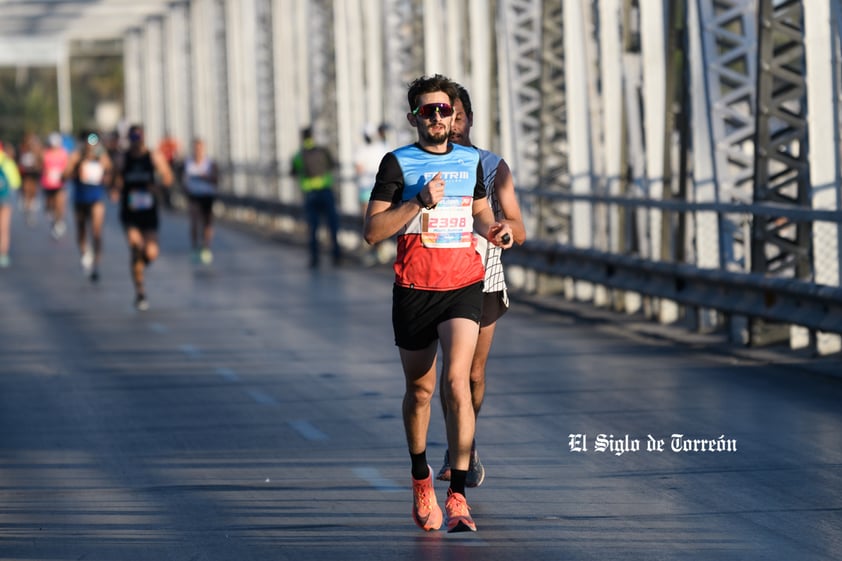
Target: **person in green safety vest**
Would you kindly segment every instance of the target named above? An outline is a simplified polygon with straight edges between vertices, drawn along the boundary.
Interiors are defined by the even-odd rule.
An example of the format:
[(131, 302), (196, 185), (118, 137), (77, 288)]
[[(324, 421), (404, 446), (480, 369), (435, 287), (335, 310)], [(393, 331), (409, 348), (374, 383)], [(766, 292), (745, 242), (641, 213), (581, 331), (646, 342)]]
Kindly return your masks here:
[(338, 244), (338, 232), (339, 220), (333, 191), (334, 179), (333, 171), (336, 167), (336, 163), (331, 153), (327, 148), (316, 143), (311, 126), (301, 130), (301, 147), (292, 160), (292, 174), (297, 178), (304, 197), (304, 208), (309, 230), (309, 240), (310, 268), (318, 268), (320, 253), (318, 234), (321, 216), (325, 217), (329, 229), (332, 245), (332, 256), (334, 265), (339, 265), (341, 257), (340, 248)]

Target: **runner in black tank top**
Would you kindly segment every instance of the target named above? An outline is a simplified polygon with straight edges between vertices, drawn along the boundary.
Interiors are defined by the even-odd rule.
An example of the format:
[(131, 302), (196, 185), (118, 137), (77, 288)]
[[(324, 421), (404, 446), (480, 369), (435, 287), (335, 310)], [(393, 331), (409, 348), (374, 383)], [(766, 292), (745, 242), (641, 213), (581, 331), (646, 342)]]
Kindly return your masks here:
[(158, 257), (159, 251), (157, 235), (159, 225), (156, 174), (164, 187), (169, 187), (173, 179), (172, 170), (161, 154), (157, 152), (150, 152), (145, 145), (143, 128), (139, 125), (133, 125), (129, 130), (130, 149), (124, 156), (117, 184), (120, 191), (120, 216), (129, 246), (131, 274), (135, 288), (135, 307), (142, 311), (148, 309), (148, 302), (145, 295), (144, 278), (145, 268)]
[(146, 152), (139, 154), (126, 153), (122, 173), (123, 186), (120, 199), (120, 215), (124, 228), (135, 227), (143, 231), (151, 230), (157, 231), (159, 223), (158, 208), (155, 185), (155, 169), (150, 152)]

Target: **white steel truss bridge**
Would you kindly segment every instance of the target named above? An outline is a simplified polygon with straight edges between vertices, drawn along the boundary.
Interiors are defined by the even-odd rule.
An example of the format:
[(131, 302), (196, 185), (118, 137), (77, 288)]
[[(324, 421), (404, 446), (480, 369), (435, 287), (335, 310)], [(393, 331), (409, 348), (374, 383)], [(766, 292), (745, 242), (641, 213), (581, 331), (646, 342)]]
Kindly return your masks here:
[[(341, 161), (340, 201), (349, 225), (346, 243), (358, 243), (352, 157), (365, 123), (389, 123), (395, 145), (413, 140), (406, 119), (406, 84), (420, 74), (444, 73), (465, 85), (473, 95), (475, 143), (503, 154), (514, 172), (531, 240), (508, 256), (512, 283), (525, 290), (551, 291), (671, 322), (684, 318), (700, 329), (726, 328), (734, 339), (749, 343), (784, 340), (828, 354), (840, 351), (842, 296), (840, 285), (840, 33), (842, 18), (840, 0), (128, 0), (87, 1), (0, 0), (0, 64), (56, 64), (66, 109), (68, 93), (61, 80), (73, 42), (120, 38), (125, 65), (125, 119), (144, 123), (151, 142), (168, 131), (183, 141), (201, 135), (225, 169), (225, 204), (279, 217), (271, 223), (286, 224), (300, 198), (288, 169), (301, 127), (312, 125)], [(72, 130), (72, 116), (63, 110), (61, 127)]]

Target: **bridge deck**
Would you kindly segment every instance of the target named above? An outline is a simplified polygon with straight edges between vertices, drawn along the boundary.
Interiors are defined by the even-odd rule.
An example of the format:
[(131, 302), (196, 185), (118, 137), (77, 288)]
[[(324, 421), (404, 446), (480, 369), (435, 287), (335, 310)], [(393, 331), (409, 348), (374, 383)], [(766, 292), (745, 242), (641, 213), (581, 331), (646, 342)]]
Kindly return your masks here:
[[(682, 341), (664, 330), (565, 303), (554, 313), (519, 301), (502, 321), (489, 366), (489, 387), (476, 438), (488, 475), (484, 485), (467, 493), (479, 531), (475, 534), (421, 533), (411, 521), (407, 455), (400, 415), (402, 379), (390, 329), (391, 272), (352, 265), (308, 272), (304, 249), (224, 226), (218, 229), (215, 265), (201, 269), (189, 263), (186, 220), (180, 215), (164, 215), (161, 258), (148, 273), (149, 312), (139, 314), (132, 307), (126, 248), (112, 206), (109, 212), (102, 282), (93, 287), (80, 273), (71, 234), (55, 243), (43, 221), (30, 229), (14, 214), (12, 267), (0, 273), (0, 559), (17, 560), (305, 560), (622, 560), (635, 559), (824, 561), (842, 556), (842, 379), (814, 372), (815, 360), (780, 360), (774, 353), (734, 352), (712, 338), (684, 335)], [(730, 444), (733, 451), (671, 452), (672, 434)], [(435, 406), (428, 455), (437, 470), (444, 450), (443, 424)], [(599, 434), (641, 447), (632, 451), (596, 451)], [(587, 436), (587, 451), (571, 451), (570, 434)], [(664, 445), (663, 451), (648, 451), (649, 434)]]

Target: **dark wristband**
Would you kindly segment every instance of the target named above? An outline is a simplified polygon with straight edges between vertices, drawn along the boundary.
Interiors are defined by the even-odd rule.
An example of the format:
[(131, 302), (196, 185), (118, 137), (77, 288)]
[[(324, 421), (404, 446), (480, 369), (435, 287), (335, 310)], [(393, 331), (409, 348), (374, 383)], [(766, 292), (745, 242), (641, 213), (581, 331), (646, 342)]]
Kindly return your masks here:
[(418, 192), (415, 197), (419, 204), (424, 208), (428, 210), (432, 207), (427, 206), (425, 202), (423, 200), (421, 196), (420, 192)]

